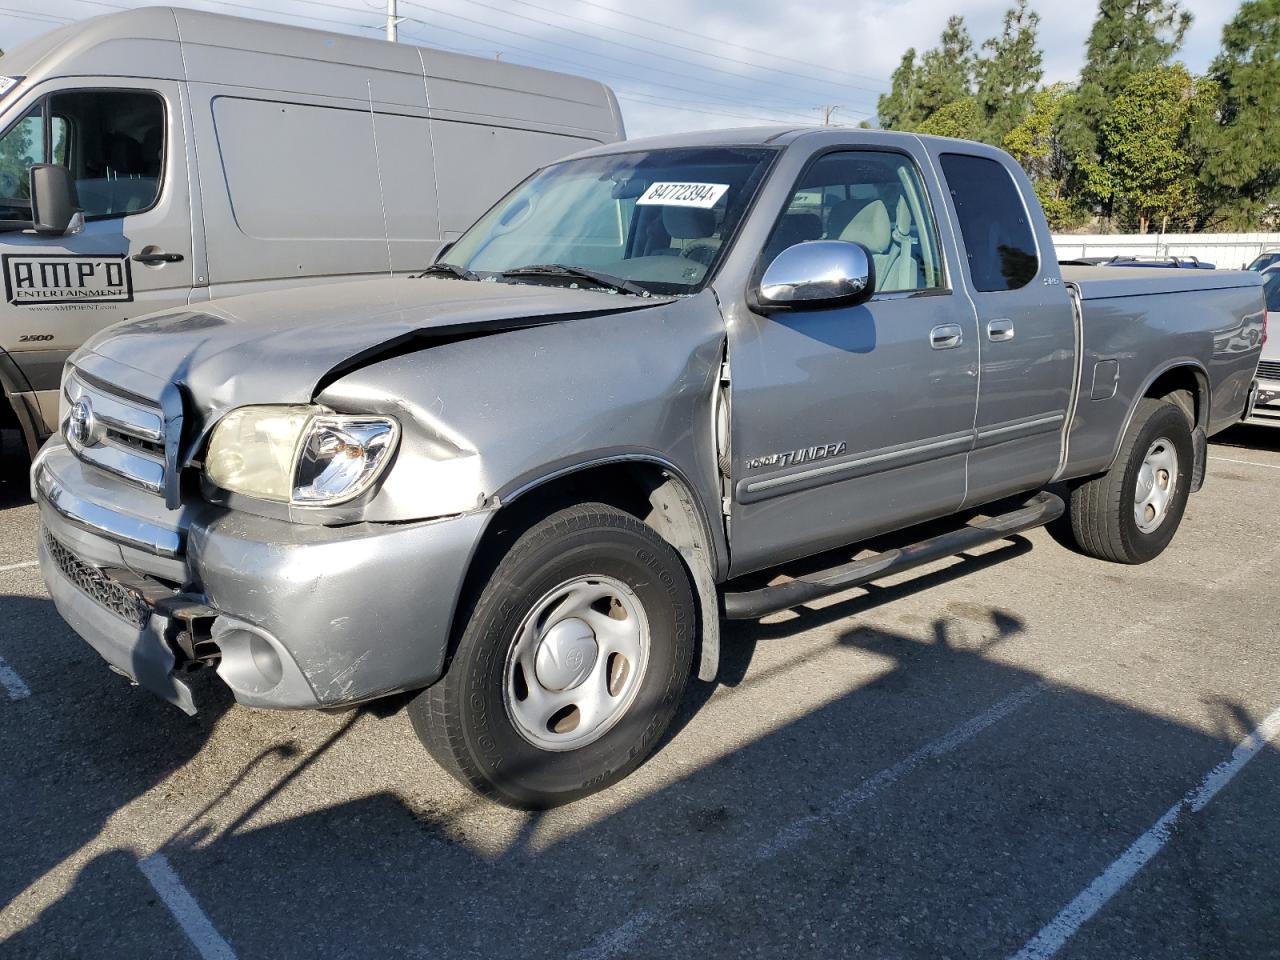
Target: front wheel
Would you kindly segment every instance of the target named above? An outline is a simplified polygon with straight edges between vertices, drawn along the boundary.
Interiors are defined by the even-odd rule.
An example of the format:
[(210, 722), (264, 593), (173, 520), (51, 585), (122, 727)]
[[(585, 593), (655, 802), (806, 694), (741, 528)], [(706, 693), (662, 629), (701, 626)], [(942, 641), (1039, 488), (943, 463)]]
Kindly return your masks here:
[(691, 671), (696, 618), (692, 591), (679, 554), (648, 527), (630, 515), (599, 503), (562, 510), (530, 528), (508, 551), (481, 592), (444, 677), (414, 700), (408, 709), (416, 732), (436, 761), (460, 782), (504, 804), (527, 808), (553, 807), (601, 789), (627, 775), (649, 755), (672, 719)]
[(1194, 461), (1194, 446), (1187, 414), (1170, 402), (1145, 397), (1140, 403), (1122, 441), (1120, 453), (1109, 472), (1080, 484), (1072, 492), (1069, 503), (1070, 539), (1082, 552), (1098, 558), (1128, 564), (1144, 563), (1158, 556), (1170, 543), (1182, 519), (1190, 491)]

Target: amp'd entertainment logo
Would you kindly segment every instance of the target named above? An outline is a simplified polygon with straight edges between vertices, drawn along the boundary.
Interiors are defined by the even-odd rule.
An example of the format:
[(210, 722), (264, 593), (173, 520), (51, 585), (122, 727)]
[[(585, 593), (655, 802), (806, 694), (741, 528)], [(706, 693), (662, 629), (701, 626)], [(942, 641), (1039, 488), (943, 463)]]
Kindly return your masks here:
[(82, 304), (131, 302), (133, 298), (130, 264), (127, 257), (117, 256), (46, 255), (38, 256), (7, 254), (3, 256), (6, 296), (9, 303), (18, 306), (33, 306), (74, 303)]

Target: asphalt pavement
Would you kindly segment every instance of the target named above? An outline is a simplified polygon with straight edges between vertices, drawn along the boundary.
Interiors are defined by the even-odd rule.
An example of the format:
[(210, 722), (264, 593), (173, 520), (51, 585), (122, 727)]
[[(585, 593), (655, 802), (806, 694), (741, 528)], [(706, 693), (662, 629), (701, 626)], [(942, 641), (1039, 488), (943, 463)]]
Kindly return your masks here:
[(37, 519), (21, 477), (0, 485), (0, 956), (20, 958), (632, 958), (849, 957), (1280, 958), (1280, 651), (1275, 576), (1280, 560), (1280, 430), (1238, 428), (1213, 440), (1206, 488), (1192, 498), (1180, 532), (1165, 555), (1142, 567), (1110, 565), (1071, 553), (1042, 530), (763, 621), (725, 624), (723, 673), (716, 684), (694, 682), (671, 734), (640, 771), (605, 793), (551, 812), (519, 813), (479, 800), (445, 776), (420, 748), (399, 700), (338, 714), (263, 712), (236, 705), (205, 678), (213, 706), (192, 719), (116, 677), (56, 616), (33, 562)]

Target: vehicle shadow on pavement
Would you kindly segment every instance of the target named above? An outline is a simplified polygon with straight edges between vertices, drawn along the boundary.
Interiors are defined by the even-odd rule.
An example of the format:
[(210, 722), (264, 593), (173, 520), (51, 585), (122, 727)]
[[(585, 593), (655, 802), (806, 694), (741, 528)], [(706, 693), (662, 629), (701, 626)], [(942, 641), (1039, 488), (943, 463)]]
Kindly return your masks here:
[[(241, 960), (303, 956), (434, 957), (986, 957), (1012, 954), (1230, 751), (1262, 717), (1226, 697), (1213, 704), (1219, 728), (1211, 734), (1044, 678), (1002, 659), (1002, 647), (1024, 634), (1022, 619), (988, 603), (953, 603), (938, 617), (899, 616), (894, 630), (859, 625), (856, 614), (1027, 551), (1024, 540), (916, 578), (779, 622), (725, 624), (723, 686), (698, 685), (665, 749), (623, 785), (569, 807), (537, 814), (503, 810), (479, 800), (424, 799), (420, 758), (408, 755), (390, 785), (370, 779), (368, 792), (319, 810), (302, 808), (296, 790), (308, 776), (352, 793), (364, 759), (404, 722), (357, 711), (334, 721), (320, 742), (289, 757), (293, 739), (252, 745), (250, 760), (175, 819), (163, 854)], [(0, 904), (94, 836), (116, 807), (185, 769), (229, 706), (187, 721), (166, 705), (102, 681), (97, 662), (74, 666), (48, 706), (9, 704), (3, 739), (28, 738), (35, 722), (49, 742), (29, 763), (1, 774), (20, 814), (1, 842)], [(1226, 798), (1179, 823), (1177, 838), (1079, 937), (1080, 956), (1273, 956), (1280, 937), (1280, 831), (1261, 828), (1242, 840), (1239, 821), (1269, 822), (1280, 777), (1280, 755), (1267, 747)], [(13, 957), (196, 955), (136, 868), (136, 856), (121, 844), (78, 867), (67, 891), (0, 948)], [(217, 817), (222, 800), (259, 767), (274, 769), (288, 767), (250, 806)], [(826, 682), (822, 696), (792, 716), (770, 691)], [(53, 612), (23, 598), (3, 597), (0, 614), (50, 618)], [(835, 635), (782, 652), (797, 634), (822, 624), (843, 626)], [(743, 738), (740, 717), (764, 710), (778, 721)], [(850, 685), (831, 675), (832, 659), (866, 675)], [(701, 758), (689, 768), (674, 764), (677, 747)]]
[[(219, 719), (234, 702), (221, 688), (207, 683), (205, 711), (190, 719), (157, 698), (139, 695), (125, 679), (108, 672), (105, 664), (63, 623), (49, 599), (0, 593), (0, 632), (8, 641), (4, 650), (9, 665), (32, 691), (28, 697), (7, 702), (0, 689), (0, 819), (7, 825), (0, 835), (0, 910), (36, 882), (58, 883), (63, 874), (76, 880), (66, 896), (26, 935), (0, 942), (0, 956), (142, 956), (125, 942), (130, 935), (128, 917), (156, 898), (137, 869), (135, 856), (116, 850), (83, 869), (75, 863), (79, 851), (101, 834), (117, 811), (185, 767), (202, 749)], [(65, 904), (78, 904), (72, 916), (59, 920), (58, 912)], [(183, 955), (190, 949), (179, 933), (176, 955)]]
[(1280, 452), (1280, 429), (1271, 426), (1252, 424), (1239, 424), (1209, 439), (1210, 447), (1232, 447), (1274, 452)]

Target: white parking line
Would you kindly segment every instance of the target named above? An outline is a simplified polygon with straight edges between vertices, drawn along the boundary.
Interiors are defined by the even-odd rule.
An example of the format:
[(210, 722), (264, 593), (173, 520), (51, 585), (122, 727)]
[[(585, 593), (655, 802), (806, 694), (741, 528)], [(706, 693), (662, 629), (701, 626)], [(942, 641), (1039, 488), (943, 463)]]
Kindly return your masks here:
[(1236, 746), (1230, 758), (1217, 766), (1192, 790), (1173, 806), (1082, 892), (1065, 907), (1014, 956), (1011, 960), (1045, 960), (1059, 951), (1069, 939), (1135, 876), (1171, 839), (1179, 821), (1188, 815), (1200, 812), (1213, 798), (1262, 748), (1268, 741), (1280, 734), (1280, 708), (1271, 714), (1247, 737)]
[(164, 854), (156, 853), (139, 861), (138, 866), (175, 918), (204, 960), (237, 960), (234, 951), (217, 930), (178, 876)]
[(17, 701), (31, 696), (31, 690), (19, 674), (10, 667), (4, 660), (0, 657), (0, 684), (6, 691), (10, 700)]
[(37, 560), (24, 562), (0, 566), (0, 573), (36, 567), (40, 564)]
[[(949, 753), (988, 728), (1017, 711), (1044, 691), (1046, 684), (1042, 681), (1023, 688), (889, 767), (885, 768), (839, 796), (819, 812), (793, 822), (748, 855), (749, 864), (763, 862), (807, 839), (820, 827), (846, 815), (928, 761)], [(591, 960), (629, 954), (630, 949), (650, 926), (668, 917), (668, 913), (643, 910), (633, 915), (604, 937), (573, 955), (573, 960)], [(678, 905), (682, 908), (720, 895), (720, 881), (714, 876), (699, 880), (679, 896)], [(741, 870), (740, 866), (733, 870), (735, 877)]]
[(1213, 456), (1208, 457), (1211, 460), (1236, 464), (1247, 465), (1272, 469), (1280, 469), (1280, 465), (1253, 461)]

